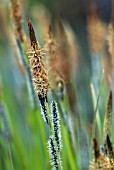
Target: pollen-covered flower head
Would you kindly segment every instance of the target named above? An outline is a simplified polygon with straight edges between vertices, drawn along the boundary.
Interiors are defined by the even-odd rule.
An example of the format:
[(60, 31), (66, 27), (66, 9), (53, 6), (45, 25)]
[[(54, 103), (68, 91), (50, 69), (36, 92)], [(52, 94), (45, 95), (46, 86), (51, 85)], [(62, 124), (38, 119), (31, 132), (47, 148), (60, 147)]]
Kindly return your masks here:
[(101, 152), (98, 144), (96, 139), (94, 139), (94, 157), (90, 164), (90, 168), (88, 169), (93, 170), (99, 170), (97, 169), (106, 170), (111, 170), (112, 169), (112, 165), (110, 163), (109, 158), (105, 156), (105, 154)]
[(45, 100), (47, 96), (47, 92), (49, 87), (48, 77), (47, 75), (47, 71), (45, 69), (45, 65), (43, 61), (44, 53), (37, 41), (36, 38), (35, 33), (33, 27), (29, 18), (27, 20), (28, 24), (29, 34), (30, 35), (31, 47), (28, 51), (27, 53), (28, 55), (30, 65), (33, 79), (33, 82), (37, 93), (40, 99), (41, 99), (41, 98)]

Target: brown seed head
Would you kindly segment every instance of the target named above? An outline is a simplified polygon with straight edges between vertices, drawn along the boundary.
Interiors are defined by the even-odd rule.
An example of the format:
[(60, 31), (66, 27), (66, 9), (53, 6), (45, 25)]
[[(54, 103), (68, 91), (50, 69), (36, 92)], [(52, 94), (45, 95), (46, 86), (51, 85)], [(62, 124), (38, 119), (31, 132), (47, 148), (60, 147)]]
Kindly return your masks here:
[(93, 140), (94, 145), (93, 150), (94, 148), (94, 157), (90, 164), (90, 168), (88, 169), (93, 170), (99, 170), (97, 169), (106, 170), (111, 170), (112, 168), (112, 164), (111, 166), (109, 158), (104, 155), (105, 154), (100, 152), (100, 148), (99, 147), (96, 139)]
[(87, 26), (88, 34), (88, 39), (90, 47), (90, 50), (91, 54), (96, 54), (102, 51), (103, 49), (104, 44), (106, 36), (105, 37), (106, 33), (106, 25), (100, 20), (98, 16), (90, 15), (88, 17), (88, 21), (86, 22), (88, 22)]
[(46, 44), (45, 49), (47, 53), (47, 64), (49, 69), (49, 73), (53, 82), (53, 88), (57, 89), (58, 84), (59, 82), (63, 82), (63, 77), (60, 71), (60, 61), (61, 63), (59, 56), (58, 45), (54, 37), (51, 26), (49, 26), (48, 35), (48, 39)]
[(104, 125), (104, 135), (106, 136), (104, 136), (106, 140), (107, 134), (110, 138), (111, 134), (112, 126), (112, 91), (110, 91), (109, 98), (108, 99), (107, 108), (105, 116)]
[(107, 156), (109, 159), (111, 166), (113, 166), (114, 168), (114, 155), (113, 148), (109, 135), (107, 135), (105, 143), (105, 146), (104, 144), (106, 151), (107, 149)]
[(113, 66), (114, 68), (114, 27), (113, 23), (111, 23), (108, 28), (107, 43), (108, 41), (108, 50), (112, 58)]
[(23, 42), (23, 41), (27, 41), (26, 38), (25, 33), (24, 35), (24, 31), (22, 27), (22, 16), (19, 3), (18, 0), (10, 0), (11, 2), (11, 15), (13, 20), (15, 24), (15, 29), (16, 35), (19, 40)]
[(111, 166), (110, 163), (109, 159), (104, 156), (104, 154), (100, 153), (100, 154), (99, 158), (97, 162), (96, 163), (94, 158), (90, 164), (90, 168), (88, 169), (93, 170), (112, 170), (113, 167), (114, 169), (114, 167)]
[(37, 42), (36, 40), (35, 33), (29, 18), (28, 17), (27, 23), (28, 21), (28, 25), (30, 37), (31, 43), (31, 47), (28, 51), (27, 53), (28, 55), (30, 65), (33, 79), (33, 81), (36, 91), (38, 95), (39, 96), (43, 99), (45, 99), (47, 95), (48, 87), (49, 89), (49, 84), (48, 80), (47, 71), (45, 69), (45, 65), (43, 61), (44, 54), (41, 48)]
[(59, 49), (58, 47), (59, 55), (59, 60), (61, 61), (59, 65), (59, 69), (64, 79), (64, 81), (66, 84), (70, 83), (71, 79), (71, 68), (72, 62), (71, 51), (68, 41), (68, 39), (65, 28), (62, 22), (60, 21), (58, 24), (58, 37)]

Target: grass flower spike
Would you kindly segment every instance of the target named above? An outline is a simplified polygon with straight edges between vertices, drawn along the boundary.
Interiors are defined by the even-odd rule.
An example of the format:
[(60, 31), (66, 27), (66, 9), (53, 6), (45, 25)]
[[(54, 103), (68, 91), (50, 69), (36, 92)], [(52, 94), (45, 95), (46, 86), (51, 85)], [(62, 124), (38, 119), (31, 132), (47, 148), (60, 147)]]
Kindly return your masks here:
[(45, 69), (45, 65), (43, 61), (44, 54), (41, 48), (36, 39), (35, 33), (30, 20), (28, 17), (27, 22), (28, 22), (29, 36), (30, 34), (31, 47), (28, 51), (27, 53), (28, 55), (31, 71), (33, 79), (33, 81), (35, 88), (36, 91), (40, 101), (41, 102), (42, 110), (44, 114), (45, 119), (47, 122), (48, 123), (47, 115), (46, 110), (45, 102), (47, 98), (47, 94), (49, 86), (48, 78), (47, 73), (47, 71)]
[(59, 169), (58, 166), (58, 162), (56, 150), (53, 140), (53, 136), (51, 136), (48, 141), (47, 145), (48, 145), (49, 154), (51, 159), (51, 162), (50, 160), (52, 167), (53, 165), (53, 170), (58, 170)]
[(105, 148), (107, 156), (109, 159), (111, 165), (114, 169), (114, 153), (112, 144), (110, 140), (110, 138), (107, 134), (105, 145)]
[(105, 170), (111, 170), (112, 166), (111, 168), (110, 162), (108, 158), (108, 157), (105, 156), (104, 153), (101, 152), (96, 139), (94, 139), (93, 143), (94, 141), (94, 157), (91, 163), (90, 164), (90, 170), (100, 170), (98, 169)]
[(51, 106), (51, 118), (52, 126), (54, 133), (55, 139), (57, 146), (59, 154), (60, 152), (62, 147), (61, 142), (61, 136), (60, 123), (60, 119), (58, 110), (57, 105), (54, 101), (52, 101)]
[(57, 103), (54, 101), (52, 101), (51, 106), (51, 120), (52, 130), (52, 134), (54, 142), (55, 147), (58, 155), (57, 154), (57, 158), (59, 163), (60, 168), (63, 169), (61, 155), (62, 144), (61, 139), (61, 135), (60, 122), (60, 118), (58, 110)]
[(112, 122), (112, 91), (110, 91), (109, 98), (108, 99), (107, 108), (105, 116), (104, 125), (104, 130), (105, 140), (108, 134), (109, 138), (111, 136)]
[(47, 93), (49, 85), (47, 74), (47, 72), (44, 67), (45, 65), (42, 59), (43, 59), (44, 55), (44, 53), (43, 53), (41, 48), (36, 40), (35, 33), (29, 18), (28, 19), (28, 24), (29, 32), (31, 43), (31, 47), (28, 52), (28, 54), (31, 70), (33, 78), (33, 83), (34, 81), (35, 88), (39, 97), (43, 99), (46, 99), (47, 95)]
[(24, 42), (28, 41), (26, 39), (26, 35), (25, 37), (24, 31), (22, 27), (22, 16), (19, 2), (17, 1), (19, 0), (10, 0), (11, 2), (11, 15), (13, 20), (15, 24), (15, 29), (16, 35), (19, 41), (20, 39), (21, 42), (26, 41)]
[(49, 70), (50, 77), (52, 78), (52, 87), (55, 89), (59, 88), (58, 87), (59, 82), (62, 82), (63, 84), (63, 77), (60, 71), (60, 63), (62, 62), (60, 58), (59, 57), (59, 53), (58, 44), (54, 36), (51, 26), (49, 26), (48, 37), (46, 45), (45, 44), (45, 49), (47, 53), (47, 63)]

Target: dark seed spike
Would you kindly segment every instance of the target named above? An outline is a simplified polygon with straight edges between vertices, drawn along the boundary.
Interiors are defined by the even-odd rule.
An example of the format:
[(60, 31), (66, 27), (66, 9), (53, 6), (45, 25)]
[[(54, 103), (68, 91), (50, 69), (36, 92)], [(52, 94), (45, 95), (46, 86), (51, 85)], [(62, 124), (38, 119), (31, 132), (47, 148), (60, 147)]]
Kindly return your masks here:
[(108, 149), (110, 152), (114, 152), (113, 151), (112, 143), (111, 143), (109, 135), (107, 135), (106, 141)]
[(100, 152), (98, 144), (96, 139), (94, 137), (93, 141), (93, 145), (94, 153), (95, 160), (96, 162), (99, 156), (100, 156)]
[(107, 155), (109, 158), (111, 165), (113, 165), (114, 167), (114, 154), (112, 145), (109, 135), (107, 135), (106, 140), (106, 145), (105, 143), (107, 150)]
[(52, 161), (51, 164), (53, 165), (53, 169), (58, 170), (59, 168), (58, 169), (58, 164), (57, 155), (55, 147), (53, 140), (53, 137), (50, 137), (49, 141), (48, 139), (48, 145), (49, 143), (48, 147), (50, 155), (51, 161)]
[(108, 101), (107, 110), (111, 108), (112, 108), (112, 91), (110, 91), (109, 97)]
[(49, 124), (48, 118), (47, 111), (45, 104), (45, 98), (41, 98), (43, 97), (40, 95), (38, 96), (40, 101), (43, 113), (47, 124)]
[(28, 25), (29, 33), (31, 44), (31, 45), (34, 49), (35, 51), (35, 46), (38, 45), (35, 34), (35, 32), (32, 25), (29, 17), (28, 16), (27, 21)]
[(59, 118), (57, 106), (55, 102), (53, 101), (52, 100), (51, 107), (51, 113), (53, 125), (54, 134), (56, 143), (57, 145), (58, 150), (59, 154), (61, 150), (61, 137), (60, 124), (60, 120), (59, 119), (61, 118)]

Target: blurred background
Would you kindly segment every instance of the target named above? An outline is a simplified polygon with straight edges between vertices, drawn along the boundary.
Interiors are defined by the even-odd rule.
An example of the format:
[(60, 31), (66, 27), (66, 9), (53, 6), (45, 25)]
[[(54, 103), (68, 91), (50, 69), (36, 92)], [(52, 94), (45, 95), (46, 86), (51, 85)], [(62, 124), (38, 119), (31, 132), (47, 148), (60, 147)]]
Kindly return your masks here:
[[(93, 153), (91, 141), (94, 135), (98, 140), (99, 144), (103, 144), (104, 140), (104, 133), (103, 128), (107, 102), (110, 90), (113, 90), (114, 42), (114, 0), (31, 0), (1, 0), (0, 3), (0, 170), (47, 170), (51, 169), (50, 160), (46, 143), (49, 137), (50, 131), (48, 125), (45, 124), (40, 113), (41, 109), (32, 81), (29, 64), (27, 56), (27, 51), (30, 47), (30, 43), (27, 22), (27, 17), (29, 16), (33, 25), (38, 42), (46, 52), (44, 59), (46, 65), (46, 69), (49, 70), (49, 74), (50, 88), (48, 94), (48, 112), (50, 112), (50, 104), (52, 100), (56, 100), (61, 118), (62, 143), (63, 147), (62, 151), (63, 169), (74, 170), (89, 169), (89, 163), (92, 157)], [(53, 54), (48, 53), (51, 46), (53, 49)], [(114, 123), (113, 118), (112, 119), (112, 128)], [(112, 133), (112, 142), (114, 137)]]

